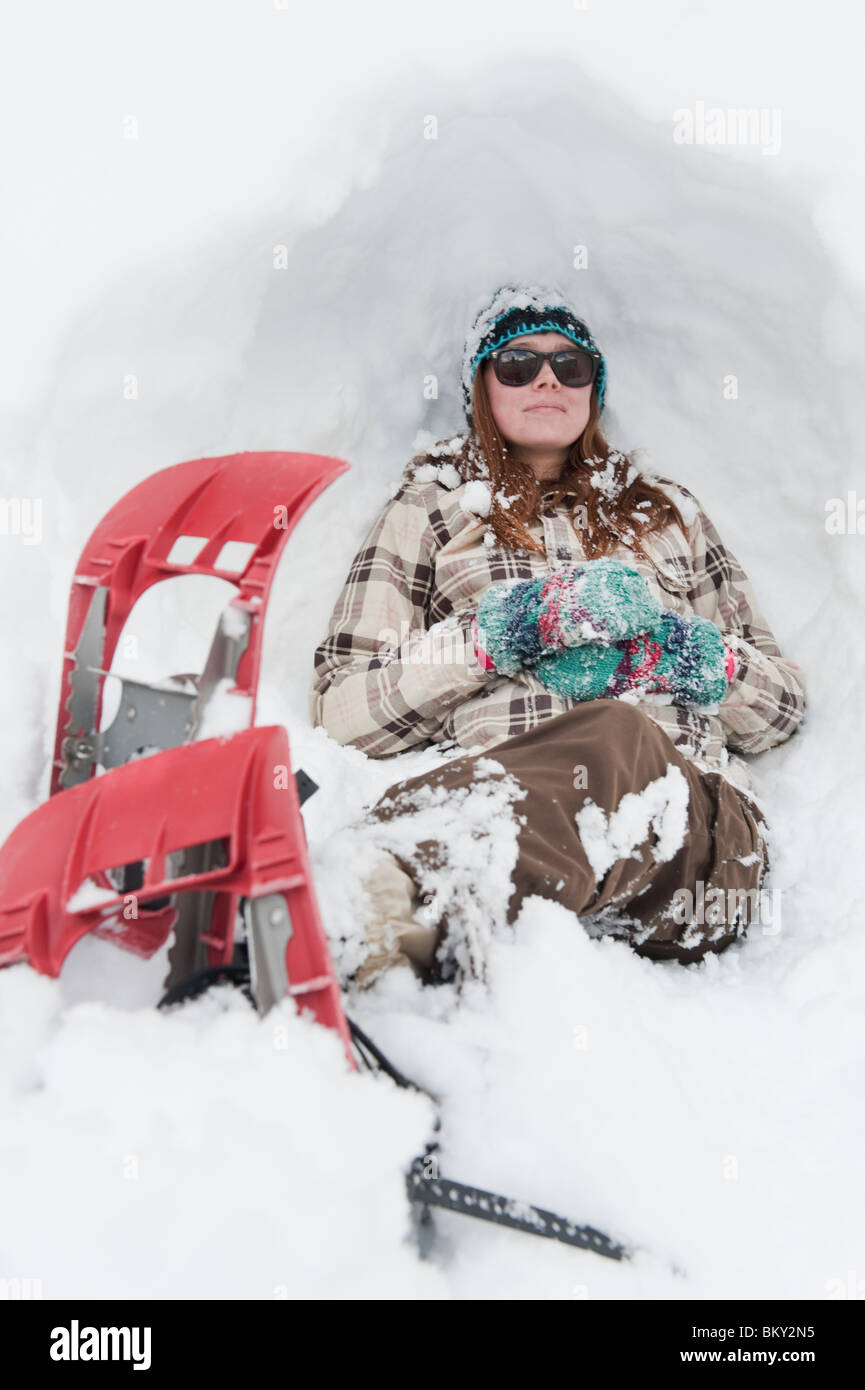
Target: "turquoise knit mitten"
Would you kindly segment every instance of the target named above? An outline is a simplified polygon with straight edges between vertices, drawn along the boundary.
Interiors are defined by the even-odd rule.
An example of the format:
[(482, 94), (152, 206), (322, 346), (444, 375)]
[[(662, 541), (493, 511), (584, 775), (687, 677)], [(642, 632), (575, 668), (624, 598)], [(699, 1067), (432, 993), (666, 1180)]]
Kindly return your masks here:
[(586, 643), (609, 644), (639, 636), (657, 624), (664, 610), (652, 594), (644, 577), (636, 569), (609, 558), (600, 558), (519, 582), (503, 581), (492, 584), (483, 593), (477, 607), (479, 642), (499, 673), (511, 676), (524, 666), (532, 666), (553, 653), (582, 648)]
[(694, 615), (686, 617), (665, 608), (651, 630), (628, 640), (605, 645), (595, 643), (570, 649), (545, 658), (536, 664), (533, 672), (546, 688), (564, 698), (587, 700), (617, 696), (628, 690), (641, 689), (651, 693), (670, 693), (674, 703), (706, 705), (720, 702), (728, 687), (728, 654), (721, 631), (712, 621)]

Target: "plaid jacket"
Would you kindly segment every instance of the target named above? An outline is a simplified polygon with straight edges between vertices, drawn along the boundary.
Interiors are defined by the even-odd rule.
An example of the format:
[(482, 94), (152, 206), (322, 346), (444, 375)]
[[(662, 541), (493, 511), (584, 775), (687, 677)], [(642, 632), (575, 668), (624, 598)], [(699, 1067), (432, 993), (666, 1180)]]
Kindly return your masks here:
[[(572, 707), (577, 702), (549, 693), (528, 668), (508, 678), (482, 668), (475, 655), (470, 626), (480, 594), (494, 581), (529, 577), (585, 559), (579, 532), (568, 517), (568, 499), (545, 509), (531, 532), (545, 543), (546, 555), (485, 543), (486, 520), (466, 509), (475, 496), (454, 470), (445, 468), (432, 481), (403, 480), (357, 552), (323, 638), (315, 652), (309, 714), (339, 743), (351, 744), (378, 759), (426, 742), (453, 742), (465, 749), (486, 749)], [(688, 529), (687, 541), (676, 524), (644, 539), (648, 559), (621, 545), (612, 555), (640, 571), (663, 606), (713, 620), (737, 655), (737, 672), (715, 715), (690, 707), (648, 701), (640, 706), (662, 727), (682, 754), (750, 791), (752, 783), (746, 764), (727, 750), (756, 754), (787, 739), (800, 726), (806, 706), (801, 668), (783, 657), (745, 574), (691, 491), (657, 474), (651, 479), (675, 498)]]

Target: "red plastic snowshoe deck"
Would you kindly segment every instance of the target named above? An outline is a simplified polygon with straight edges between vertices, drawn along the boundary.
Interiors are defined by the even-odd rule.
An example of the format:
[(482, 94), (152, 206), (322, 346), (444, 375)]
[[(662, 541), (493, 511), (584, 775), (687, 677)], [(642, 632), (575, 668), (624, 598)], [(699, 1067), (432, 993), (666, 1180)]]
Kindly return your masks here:
[[(208, 891), (227, 909), (220, 914), (227, 937), (221, 944), (230, 952), (237, 896), (254, 900), (279, 894), (287, 907), (292, 931), (285, 950), (286, 992), (311, 1010), (317, 1021), (338, 1031), (353, 1067), (349, 1036), (315, 895), (285, 729), (276, 726), (254, 728), (224, 739), (211, 739), (151, 755), (57, 794), (31, 814), (12, 833), (0, 852), (0, 965), (26, 958), (40, 972), (57, 977), (69, 950), (91, 931), (147, 958), (166, 941), (175, 916), (172, 908), (161, 906), (149, 914), (148, 905), (173, 894)], [(217, 841), (222, 847), (223, 866), (197, 874), (173, 876), (171, 858), (188, 847)], [(144, 884), (134, 893), (108, 892), (102, 885), (124, 865), (144, 863)]]
[[(80, 556), (71, 590), (50, 794), (59, 792), (66, 762), (64, 740), (90, 736), (92, 730), (72, 727), (69, 705), (76, 652), (96, 592), (105, 590), (104, 624), (97, 665), (103, 673), (108, 672), (122, 629), (137, 599), (155, 583), (180, 575), (208, 575), (234, 583), (238, 591), (230, 606), (250, 616), (249, 642), (238, 663), (234, 692), (250, 700), (249, 724), (254, 724), (264, 613), (277, 564), (288, 536), (311, 502), (349, 466), (344, 460), (322, 455), (281, 452), (253, 452), (187, 461), (154, 473), (121, 498), (98, 524)], [(240, 571), (218, 565), (227, 542), (239, 542), (253, 548)], [(181, 537), (200, 537), (203, 545), (193, 559), (183, 562), (168, 559)], [(97, 728), (101, 706), (103, 675), (93, 725)]]

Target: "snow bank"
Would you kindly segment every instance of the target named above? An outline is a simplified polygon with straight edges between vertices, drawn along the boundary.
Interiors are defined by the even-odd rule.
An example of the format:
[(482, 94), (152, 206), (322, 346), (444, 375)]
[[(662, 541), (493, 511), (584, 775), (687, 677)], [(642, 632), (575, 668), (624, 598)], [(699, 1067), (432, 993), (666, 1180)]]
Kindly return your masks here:
[(350, 1074), (337, 1036), (296, 1014), (288, 1000), (263, 1020), (233, 990), (217, 991), (172, 1013), (141, 1007), (126, 1012), (100, 1001), (63, 1008), (62, 987), (19, 966), (0, 975), (0, 1101), (4, 1109), (3, 1206), (0, 1264), (5, 1277), (39, 1279), (43, 1298), (399, 1298), (408, 1283), (420, 1298), (448, 1297), (448, 1289), (434, 1268), (418, 1265), (407, 1213), (403, 1170), (431, 1137), (432, 1107), (428, 1099), (400, 1090), (388, 1079)]

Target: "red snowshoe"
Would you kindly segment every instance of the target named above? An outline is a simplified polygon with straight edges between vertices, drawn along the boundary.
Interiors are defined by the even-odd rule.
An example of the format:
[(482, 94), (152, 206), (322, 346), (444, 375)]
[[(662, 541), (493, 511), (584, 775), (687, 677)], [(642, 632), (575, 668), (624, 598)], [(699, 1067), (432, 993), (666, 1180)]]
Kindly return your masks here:
[[(305, 509), (349, 465), (338, 459), (307, 454), (249, 453), (182, 463), (156, 473), (127, 493), (98, 524), (78, 561), (70, 599), (50, 799), (17, 827), (0, 852), (0, 965), (24, 959), (41, 972), (56, 976), (74, 943), (89, 932), (148, 958), (175, 932), (166, 986), (178, 998), (186, 979), (236, 964), (236, 925), (243, 923), (253, 996), (262, 1011), (289, 993), (342, 1036), (350, 1064), (355, 1065), (330, 954), (315, 899), (300, 810), (301, 796), (291, 768), (287, 736), (282, 728), (254, 728), (264, 617), (274, 573), (286, 540)], [(107, 729), (101, 727), (105, 684), (121, 632), (137, 600), (153, 585), (178, 575), (206, 575), (229, 581), (236, 588), (218, 626), (202, 673), (154, 686), (123, 678), (118, 711)], [(237, 702), (236, 724), (250, 726), (244, 734), (194, 742), (208, 700), (219, 687)], [(314, 784), (301, 777), (303, 794)]]
[[(287, 995), (341, 1037), (349, 1064), (386, 1072), (398, 1085), (412, 1085), (346, 1016), (314, 892), (300, 805), (316, 786), (302, 771), (292, 774), (287, 733), (282, 727), (254, 727), (264, 617), (274, 573), (286, 540), (305, 509), (349, 464), (336, 458), (297, 453), (245, 453), (182, 463), (156, 473), (127, 493), (97, 525), (78, 562), (70, 598), (50, 798), (15, 829), (0, 850), (0, 966), (22, 961), (55, 978), (73, 945), (90, 932), (146, 959), (174, 935), (163, 1005), (176, 1002), (223, 978), (244, 986), (261, 1013)], [(156, 583), (184, 574), (227, 579), (237, 590), (221, 616), (203, 671), (153, 685), (122, 678), (118, 711), (104, 728), (105, 684), (122, 630), (138, 599)], [(438, 1206), (622, 1259), (629, 1252), (602, 1233), (537, 1208), (441, 1177), (433, 1143), (406, 1175), (407, 1194), (417, 1214), (422, 1250), (430, 1238), (430, 1208)], [(217, 691), (237, 703), (236, 734), (199, 738), (206, 704)]]

